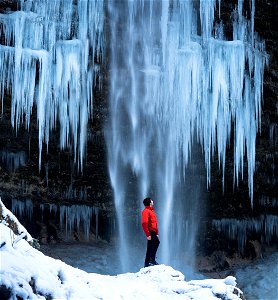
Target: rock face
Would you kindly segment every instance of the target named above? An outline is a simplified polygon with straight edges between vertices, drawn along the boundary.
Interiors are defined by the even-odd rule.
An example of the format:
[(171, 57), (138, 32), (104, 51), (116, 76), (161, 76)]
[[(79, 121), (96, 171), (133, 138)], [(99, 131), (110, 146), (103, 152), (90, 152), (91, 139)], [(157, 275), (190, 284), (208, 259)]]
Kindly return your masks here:
[(0, 13), (3, 12), (16, 11), (18, 7), (18, 0), (1, 0), (0, 5)]
[[(107, 66), (109, 58), (103, 62), (103, 86), (101, 90), (95, 90), (94, 115), (88, 126), (88, 139), (86, 160), (83, 172), (78, 171), (73, 162), (73, 157), (70, 151), (60, 151), (59, 146), (59, 128), (51, 134), (48, 151), (44, 147), (42, 155), (42, 167), (40, 172), (38, 165), (38, 132), (35, 113), (33, 114), (29, 131), (21, 127), (17, 133), (12, 127), (10, 119), (11, 111), (9, 94), (4, 98), (0, 123), (0, 195), (8, 206), (12, 208), (12, 199), (31, 199), (34, 206), (33, 220), (39, 222), (41, 218), (41, 205), (46, 205), (44, 226), (51, 223), (59, 227), (59, 218), (51, 214), (51, 205), (59, 203), (63, 205), (81, 204), (100, 208), (99, 219), (94, 224), (95, 230), (99, 221), (99, 234), (103, 237), (109, 239), (107, 231), (114, 219), (113, 192), (111, 188), (107, 166), (104, 134), (108, 111), (109, 71)], [(212, 167), (212, 181), (208, 191), (209, 201), (206, 206), (206, 213), (203, 219), (199, 237), (199, 253), (203, 255), (218, 255), (216, 251), (226, 251), (228, 256), (240, 251), (237, 237), (230, 240), (226, 238), (225, 232), (219, 232), (211, 220), (234, 219), (257, 219), (263, 216), (278, 215), (278, 201), (277, 197), (278, 183), (278, 170), (277, 166), (278, 150), (278, 90), (277, 86), (278, 78), (278, 32), (275, 26), (275, 13), (278, 9), (278, 5), (275, 1), (255, 0), (255, 30), (266, 43), (266, 50), (269, 56), (269, 66), (265, 71), (263, 112), (260, 133), (257, 137), (256, 160), (256, 169), (254, 179), (254, 206), (252, 210), (248, 190), (246, 164), (243, 179), (237, 186), (233, 184), (233, 147), (232, 142), (228, 150), (225, 174), (225, 187), (223, 192), (222, 185), (222, 176), (216, 159)], [(268, 244), (275, 245), (275, 236), (271, 236), (268, 240), (263, 240), (260, 232), (246, 232), (246, 239), (242, 255), (256, 257), (260, 255), (257, 248)], [(227, 22), (225, 29), (229, 35), (230, 27), (230, 11), (237, 1), (221, 1), (221, 9), (222, 19)], [(16, 0), (2, 0), (0, 4), (0, 12), (6, 12), (17, 9), (18, 4)], [(245, 12), (249, 15), (248, 1), (245, 1)], [(218, 268), (226, 268), (225, 260), (221, 259), (222, 265)], [(272, 224), (277, 224), (275, 219)]]

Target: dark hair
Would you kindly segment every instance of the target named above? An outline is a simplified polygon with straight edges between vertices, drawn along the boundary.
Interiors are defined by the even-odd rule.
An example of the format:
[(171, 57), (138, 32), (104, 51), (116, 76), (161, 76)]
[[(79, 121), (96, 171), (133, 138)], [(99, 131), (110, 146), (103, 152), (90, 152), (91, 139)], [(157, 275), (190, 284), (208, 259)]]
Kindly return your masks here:
[(152, 200), (150, 197), (148, 197), (143, 200), (143, 204), (146, 206), (150, 206), (150, 204)]

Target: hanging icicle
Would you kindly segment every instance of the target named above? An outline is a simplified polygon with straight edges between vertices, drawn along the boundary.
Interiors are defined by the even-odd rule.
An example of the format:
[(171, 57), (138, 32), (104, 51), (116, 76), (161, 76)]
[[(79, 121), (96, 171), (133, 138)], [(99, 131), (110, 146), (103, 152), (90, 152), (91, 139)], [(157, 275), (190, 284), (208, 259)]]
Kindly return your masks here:
[(92, 116), (93, 89), (98, 70), (94, 62), (100, 62), (103, 51), (103, 0), (80, 0), (77, 7), (74, 0), (43, 0), (39, 1), (27, 0), (20, 0), (20, 11), (6, 14), (0, 14), (0, 33), (4, 38), (4, 42), (0, 47), (0, 95), (3, 104), (4, 91), (11, 91), (12, 101), (12, 108), (11, 121), (16, 130), (24, 123), (29, 130), (31, 116), (34, 104), (36, 104), (39, 133), (39, 166), (41, 166), (41, 155), (43, 143), (48, 144), (50, 131), (60, 122), (60, 145), (61, 149), (72, 146), (75, 160), (82, 170), (86, 144), (88, 119)]

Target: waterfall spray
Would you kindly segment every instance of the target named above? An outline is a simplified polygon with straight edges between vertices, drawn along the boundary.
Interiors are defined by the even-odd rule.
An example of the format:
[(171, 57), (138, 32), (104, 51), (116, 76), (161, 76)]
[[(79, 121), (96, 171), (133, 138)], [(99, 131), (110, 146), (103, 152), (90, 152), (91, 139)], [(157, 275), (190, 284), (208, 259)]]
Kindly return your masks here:
[[(260, 123), (263, 74), (266, 58), (263, 44), (254, 33), (254, 20), (248, 22), (242, 14), (243, 1), (239, 1), (234, 13), (233, 40), (226, 40), (221, 23), (215, 24), (214, 14), (216, 1), (200, 1), (197, 6), (195, 1), (108, 1), (111, 38), (110, 110), (111, 120), (107, 135), (109, 167), (112, 185), (115, 195), (120, 231), (122, 265), (127, 269), (130, 259), (128, 254), (132, 240), (129, 236), (130, 229), (126, 225), (124, 209), (133, 204), (140, 211), (142, 199), (152, 193), (157, 207), (160, 221), (161, 255), (163, 263), (172, 263), (186, 252), (190, 261), (194, 255), (194, 242), (198, 226), (199, 210), (198, 206), (203, 198), (202, 179), (201, 172), (195, 176), (189, 169), (199, 157), (196, 151), (198, 143), (202, 147), (205, 159), (207, 185), (210, 185), (210, 174), (211, 158), (217, 153), (224, 176), (226, 148), (230, 141), (233, 122), (235, 127), (234, 141), (235, 175), (235, 183), (243, 172), (244, 155), (247, 155), (250, 199), (253, 200), (253, 177), (255, 162), (255, 146), (256, 134)], [(134, 186), (132, 202), (129, 184), (132, 175), (136, 178), (137, 190)], [(254, 19), (254, 0), (251, 8)]]

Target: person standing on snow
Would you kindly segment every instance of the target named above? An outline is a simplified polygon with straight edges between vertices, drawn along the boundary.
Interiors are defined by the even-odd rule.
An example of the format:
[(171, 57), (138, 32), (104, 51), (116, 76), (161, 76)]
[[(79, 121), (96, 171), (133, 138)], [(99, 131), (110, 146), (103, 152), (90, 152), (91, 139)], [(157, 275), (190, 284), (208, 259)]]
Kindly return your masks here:
[(156, 215), (154, 209), (154, 204), (153, 200), (149, 197), (148, 197), (143, 200), (143, 204), (146, 206), (142, 212), (142, 227), (145, 234), (147, 238), (147, 248), (144, 267), (152, 266), (154, 265), (158, 265), (158, 264), (155, 259), (156, 253), (160, 243), (158, 233), (158, 223)]

